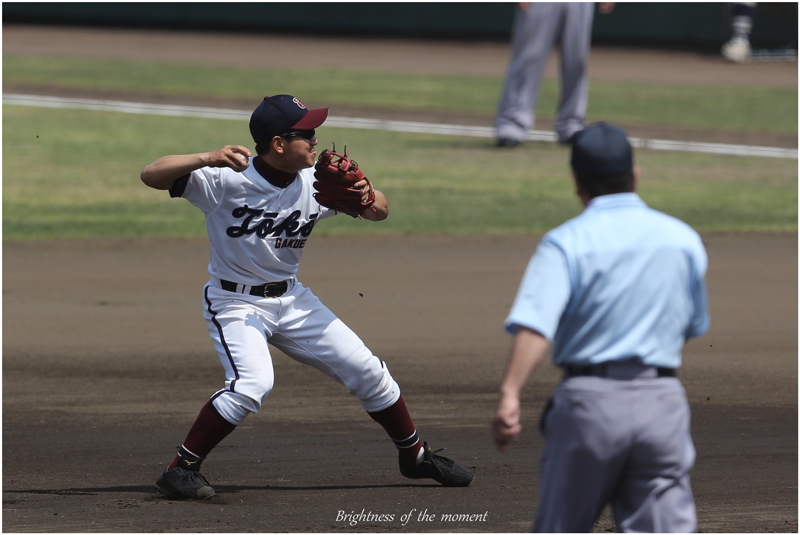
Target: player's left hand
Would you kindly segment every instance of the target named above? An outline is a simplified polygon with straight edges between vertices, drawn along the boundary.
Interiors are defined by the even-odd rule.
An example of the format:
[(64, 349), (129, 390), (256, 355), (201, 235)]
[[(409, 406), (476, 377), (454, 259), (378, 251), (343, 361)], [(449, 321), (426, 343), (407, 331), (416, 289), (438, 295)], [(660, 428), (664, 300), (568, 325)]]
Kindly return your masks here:
[(363, 173), (356, 162), (349, 158), (349, 153), (342, 154), (326, 149), (320, 154), (315, 167), (314, 197), (320, 205), (345, 213), (353, 217), (362, 218), (364, 212), (369, 211), (375, 212), (374, 204), (376, 200), (376, 193), (369, 180)]
[(361, 180), (353, 185), (354, 188), (362, 190), (361, 203), (365, 205), (368, 204), (373, 194), (373, 190), (370, 184), (367, 180)]
[(520, 404), (519, 397), (508, 394), (504, 394), (501, 398), (495, 415), (492, 422), (493, 438), (496, 445), (501, 452), (505, 452), (508, 445), (516, 440), (522, 428), (520, 422)]

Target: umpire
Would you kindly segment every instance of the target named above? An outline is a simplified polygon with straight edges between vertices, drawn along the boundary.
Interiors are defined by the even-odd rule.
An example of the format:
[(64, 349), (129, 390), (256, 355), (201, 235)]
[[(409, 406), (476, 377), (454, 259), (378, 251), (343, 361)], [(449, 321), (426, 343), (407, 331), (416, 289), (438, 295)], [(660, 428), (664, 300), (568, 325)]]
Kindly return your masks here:
[(578, 133), (573, 139), (571, 163), (577, 193), (586, 208), (582, 214), (544, 235), (527, 268), (505, 326), (514, 339), (493, 425), (493, 438), (502, 452), (520, 433), (520, 392), (533, 370), (544, 358), (552, 342), (552, 361), (563, 370), (563, 378), (547, 405), (539, 425), (545, 440), (540, 469), (540, 496), (533, 532), (590, 532), (606, 503), (610, 503), (619, 532), (690, 532), (696, 530), (696, 513), (688, 475), (696, 456), (690, 433), (690, 413), (685, 391), (677, 377), (684, 341), (703, 334), (709, 325), (705, 279), (707, 256), (699, 235), (684, 222), (649, 208), (635, 192), (639, 172), (626, 133), (617, 126), (599, 122)]

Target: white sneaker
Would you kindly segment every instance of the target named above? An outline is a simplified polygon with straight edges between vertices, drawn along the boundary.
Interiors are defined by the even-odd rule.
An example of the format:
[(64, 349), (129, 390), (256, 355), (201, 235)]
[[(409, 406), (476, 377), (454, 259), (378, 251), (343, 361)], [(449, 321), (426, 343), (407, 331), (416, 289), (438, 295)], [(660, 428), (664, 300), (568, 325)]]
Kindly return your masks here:
[(751, 47), (748, 39), (741, 37), (735, 37), (724, 44), (721, 50), (721, 54), (727, 59), (734, 62), (741, 63), (748, 62), (751, 55)]

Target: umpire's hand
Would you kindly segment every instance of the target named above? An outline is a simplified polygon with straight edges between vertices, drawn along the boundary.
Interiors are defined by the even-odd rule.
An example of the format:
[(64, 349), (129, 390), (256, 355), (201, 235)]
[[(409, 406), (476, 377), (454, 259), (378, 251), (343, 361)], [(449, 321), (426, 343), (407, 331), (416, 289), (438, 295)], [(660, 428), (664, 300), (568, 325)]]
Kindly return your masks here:
[(494, 441), (500, 451), (505, 451), (506, 446), (516, 439), (521, 430), (520, 419), (520, 394), (529, 376), (538, 365), (545, 357), (549, 348), (549, 343), (543, 335), (536, 331), (526, 327), (518, 326), (512, 347), (509, 361), (503, 381), (500, 388), (500, 400), (497, 411), (492, 423)]
[(496, 445), (501, 452), (505, 452), (508, 445), (516, 439), (521, 431), (520, 416), (520, 401), (518, 395), (510, 394), (502, 394), (497, 410), (492, 423), (493, 434), (493, 438)]

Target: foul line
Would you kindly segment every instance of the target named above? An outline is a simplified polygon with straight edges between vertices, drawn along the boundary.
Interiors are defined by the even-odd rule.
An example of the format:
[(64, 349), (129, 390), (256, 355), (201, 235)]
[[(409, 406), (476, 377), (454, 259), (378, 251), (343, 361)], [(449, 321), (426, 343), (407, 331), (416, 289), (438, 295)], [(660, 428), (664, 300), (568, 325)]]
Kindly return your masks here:
[[(3, 104), (27, 106), (59, 108), (72, 108), (155, 115), (240, 120), (249, 120), (251, 112), (228, 109), (152, 104), (120, 101), (54, 97), (16, 94), (3, 94)], [(491, 138), (495, 135), (494, 129), (490, 127), (455, 125), (329, 116), (324, 125), (334, 127), (445, 135)], [(704, 153), (798, 159), (798, 149), (772, 147), (678, 141), (630, 137), (633, 147), (657, 150), (699, 152)], [(549, 142), (557, 142), (557, 136), (552, 132), (530, 130), (529, 140)]]

